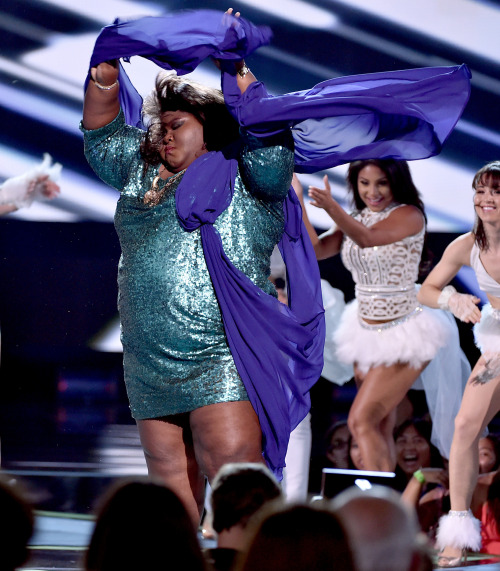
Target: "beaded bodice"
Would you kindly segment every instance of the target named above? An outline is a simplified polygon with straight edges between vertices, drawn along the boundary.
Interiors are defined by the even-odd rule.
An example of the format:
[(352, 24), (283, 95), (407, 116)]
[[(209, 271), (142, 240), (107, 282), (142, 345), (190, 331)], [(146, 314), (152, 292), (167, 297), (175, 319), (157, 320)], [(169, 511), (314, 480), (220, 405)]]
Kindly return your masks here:
[[(351, 273), (356, 286), (355, 290), (358, 303), (360, 317), (372, 320), (391, 320), (407, 315), (417, 307), (415, 283), (418, 277), (418, 271), (424, 242), (425, 226), (417, 234), (387, 245), (362, 248), (355, 244), (351, 238), (344, 236), (341, 251), (343, 264)], [(369, 227), (386, 218), (402, 204), (393, 204), (381, 212), (374, 212), (366, 208), (359, 212), (354, 213), (353, 217), (364, 225)]]

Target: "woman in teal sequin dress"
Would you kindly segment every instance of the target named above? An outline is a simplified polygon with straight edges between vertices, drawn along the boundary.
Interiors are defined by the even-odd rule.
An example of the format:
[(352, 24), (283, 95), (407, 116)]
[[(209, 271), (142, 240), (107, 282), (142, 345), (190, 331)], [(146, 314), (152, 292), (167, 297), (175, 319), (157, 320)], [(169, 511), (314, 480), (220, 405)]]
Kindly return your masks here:
[[(159, 76), (155, 91), (144, 106), (152, 118), (146, 139), (143, 131), (125, 124), (118, 98), (117, 69), (113, 64), (103, 63), (92, 70), (92, 79), (86, 92), (82, 130), (85, 136), (85, 152), (91, 166), (104, 181), (121, 192), (114, 222), (123, 248), (119, 266), (119, 300), (126, 385), (132, 413), (137, 422), (150, 474), (164, 481), (182, 497), (195, 520), (199, 517), (203, 488), (202, 473), (211, 479), (222, 464), (232, 461), (262, 461), (261, 432), (258, 420), (236, 368), (225, 334), (220, 310), (205, 260), (199, 230), (187, 233), (178, 222), (175, 200), (176, 189), (190, 163), (210, 150), (220, 148), (229, 140), (239, 145), (238, 169), (232, 201), (214, 224), (222, 240), (224, 251), (233, 264), (265, 292), (274, 295), (272, 284), (268, 281), (270, 256), (283, 231), (283, 199), (289, 190), (293, 169), (293, 145), (288, 131), (269, 142), (238, 134), (237, 125), (226, 112), (220, 92), (192, 84), (184, 78), (165, 74)], [(242, 93), (255, 79), (245, 67), (236, 77)], [(226, 140), (221, 140), (221, 125)]]

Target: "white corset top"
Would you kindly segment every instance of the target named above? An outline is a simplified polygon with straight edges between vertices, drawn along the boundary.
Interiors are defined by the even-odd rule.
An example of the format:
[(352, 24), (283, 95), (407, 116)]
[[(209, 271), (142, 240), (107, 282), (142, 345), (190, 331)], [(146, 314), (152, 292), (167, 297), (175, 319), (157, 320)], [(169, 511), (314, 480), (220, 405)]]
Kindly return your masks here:
[[(425, 225), (419, 233), (387, 245), (362, 248), (353, 242), (348, 236), (344, 236), (341, 251), (343, 264), (351, 273), (356, 286), (355, 290), (360, 317), (372, 320), (393, 320), (407, 315), (418, 307), (415, 284), (418, 278), (418, 271), (424, 242)], [(353, 217), (368, 227), (384, 219), (402, 204), (394, 204), (381, 212), (373, 212), (366, 208), (359, 212), (353, 213)]]

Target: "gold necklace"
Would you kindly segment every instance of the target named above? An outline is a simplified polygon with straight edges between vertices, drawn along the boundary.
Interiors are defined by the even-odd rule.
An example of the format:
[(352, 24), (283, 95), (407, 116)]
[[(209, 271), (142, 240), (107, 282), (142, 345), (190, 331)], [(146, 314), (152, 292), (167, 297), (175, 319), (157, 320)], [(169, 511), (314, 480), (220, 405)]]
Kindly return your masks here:
[(165, 182), (164, 186), (160, 190), (159, 185), (160, 180), (163, 180), (159, 174), (153, 180), (151, 188), (146, 192), (143, 199), (144, 203), (150, 206), (157, 206), (166, 192), (184, 173), (186, 169), (185, 169), (168, 178)]

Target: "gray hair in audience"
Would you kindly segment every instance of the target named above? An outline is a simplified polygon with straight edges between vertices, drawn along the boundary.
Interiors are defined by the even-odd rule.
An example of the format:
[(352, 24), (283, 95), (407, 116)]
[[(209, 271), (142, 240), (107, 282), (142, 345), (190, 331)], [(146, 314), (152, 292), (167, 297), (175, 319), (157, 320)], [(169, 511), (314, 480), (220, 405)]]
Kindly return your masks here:
[(412, 569), (421, 547), (419, 536), (420, 532), (416, 511), (403, 503), (400, 493), (383, 486), (373, 486), (368, 490), (362, 490), (357, 487), (352, 487), (342, 492), (331, 501), (331, 506), (345, 527), (353, 552), (358, 571), (408, 571)]

